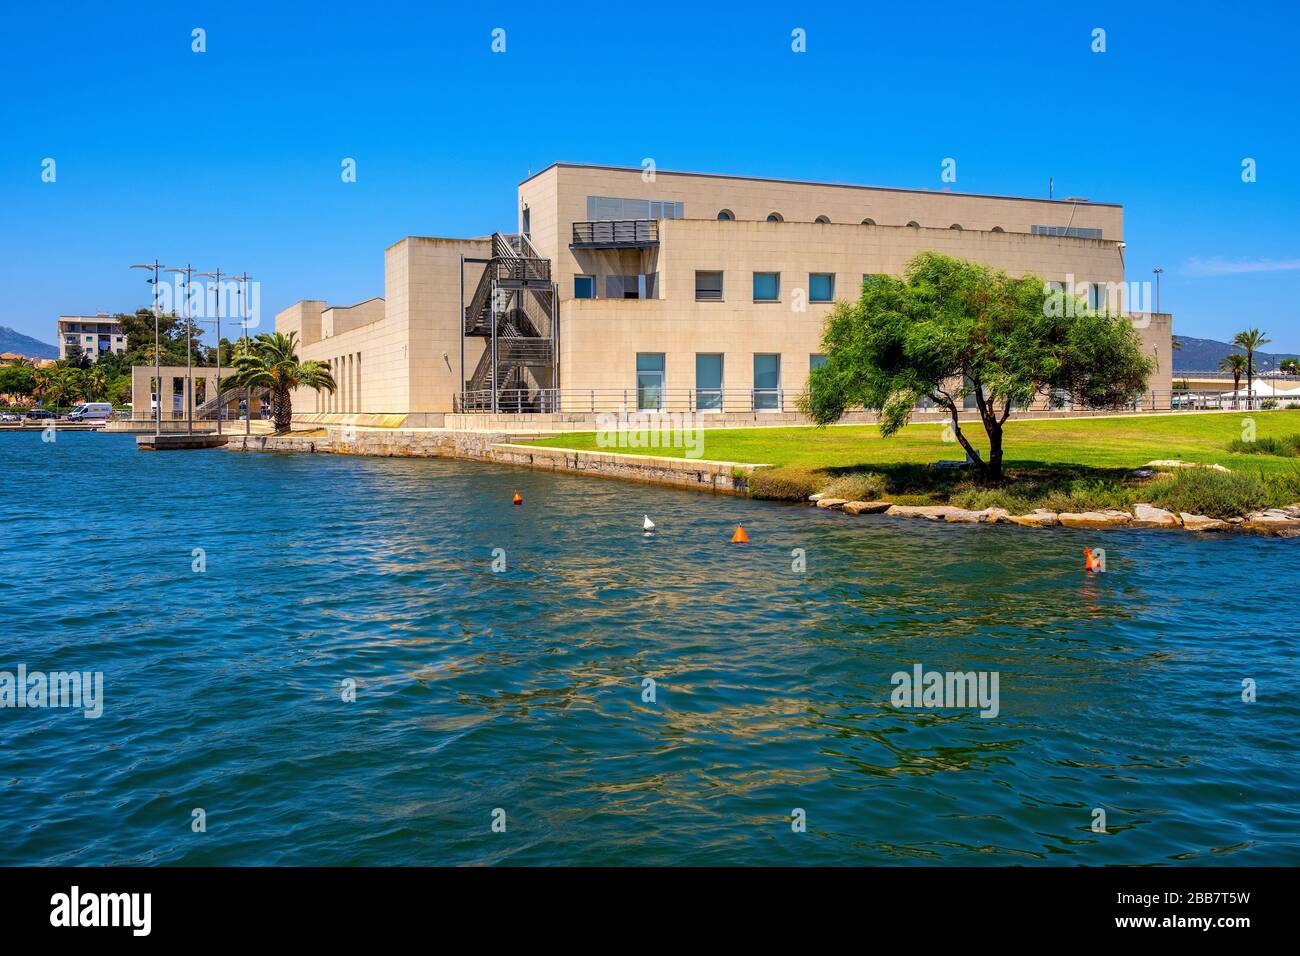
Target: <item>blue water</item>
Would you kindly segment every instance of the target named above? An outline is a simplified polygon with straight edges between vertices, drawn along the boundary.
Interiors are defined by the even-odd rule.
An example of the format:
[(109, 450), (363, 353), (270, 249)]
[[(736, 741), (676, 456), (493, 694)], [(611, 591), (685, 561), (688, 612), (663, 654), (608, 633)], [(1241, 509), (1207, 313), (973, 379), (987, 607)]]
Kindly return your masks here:
[[(98, 720), (67, 709), (0, 709), (0, 864), (1294, 864), (1300, 861), (1300, 706), (1295, 619), (1297, 541), (932, 525), (460, 462), (204, 452), (139, 453), (129, 436), (0, 434), (0, 669), (103, 671), (105, 710)], [(894, 709), (890, 675), (920, 662), (926, 669), (999, 672), (1000, 715), (986, 720), (972, 710)], [(1080, 549), (1104, 545), (1109, 571), (1085, 576)], [(752, 535), (748, 547), (727, 543), (737, 521)], [(1258, 701), (1241, 701), (1243, 678), (1257, 681)], [(791, 571), (793, 548), (805, 549), (807, 573)], [(1106, 811), (1108, 833), (1092, 832), (1094, 807)], [(806, 811), (807, 833), (791, 831), (793, 808)], [(507, 572), (492, 573), (493, 548), (505, 549)], [(642, 702), (642, 678), (657, 681), (655, 702)], [(648, 512), (661, 530), (649, 539), (639, 529)], [(192, 831), (194, 809), (206, 811), (206, 833)], [(356, 680), (357, 701), (342, 701), (344, 680)], [(505, 810), (506, 832), (491, 831), (495, 808)], [(204, 549), (206, 572), (192, 571), (194, 548)]]

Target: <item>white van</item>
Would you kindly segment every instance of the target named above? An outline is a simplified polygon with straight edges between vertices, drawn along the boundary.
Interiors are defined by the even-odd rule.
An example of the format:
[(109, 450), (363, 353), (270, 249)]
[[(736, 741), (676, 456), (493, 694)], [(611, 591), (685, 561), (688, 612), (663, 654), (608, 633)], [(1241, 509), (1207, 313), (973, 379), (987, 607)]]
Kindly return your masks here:
[(106, 421), (112, 418), (112, 404), (107, 402), (92, 402), (79, 405), (66, 417), (71, 421)]

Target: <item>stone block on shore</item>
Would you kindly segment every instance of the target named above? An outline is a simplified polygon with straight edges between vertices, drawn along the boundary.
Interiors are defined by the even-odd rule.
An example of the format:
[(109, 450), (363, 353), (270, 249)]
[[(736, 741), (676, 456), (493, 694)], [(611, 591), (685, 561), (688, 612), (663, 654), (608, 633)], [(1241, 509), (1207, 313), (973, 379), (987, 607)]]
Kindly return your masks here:
[(816, 502), (816, 506), (820, 509), (841, 509), (848, 501), (847, 499), (826, 497), (820, 499)]
[(1054, 527), (1059, 525), (1060, 521), (1056, 512), (1042, 509), (1037, 509), (1025, 515), (1018, 516), (1014, 515), (1007, 516), (1003, 521), (1025, 527)]
[(1091, 511), (1079, 513), (1060, 513), (1058, 517), (1061, 525), (1072, 528), (1095, 529), (1116, 528), (1130, 525), (1133, 519), (1127, 511), (1107, 510), (1105, 511)]
[(1181, 526), (1181, 521), (1178, 516), (1166, 510), (1158, 508), (1146, 503), (1137, 503), (1133, 509), (1134, 519), (1131, 526), (1137, 528), (1176, 529)]
[(891, 507), (891, 503), (882, 501), (850, 501), (843, 505), (842, 509), (846, 514), (855, 515), (883, 513)]
[(1215, 532), (1231, 530), (1232, 525), (1227, 521), (1202, 515), (1195, 515), (1187, 513), (1179, 513), (1184, 529), (1191, 531), (1206, 532)]
[(892, 505), (883, 513), (892, 516), (922, 518), (933, 521), (943, 521), (947, 515), (963, 511), (962, 509), (947, 505), (929, 506), (918, 506)]

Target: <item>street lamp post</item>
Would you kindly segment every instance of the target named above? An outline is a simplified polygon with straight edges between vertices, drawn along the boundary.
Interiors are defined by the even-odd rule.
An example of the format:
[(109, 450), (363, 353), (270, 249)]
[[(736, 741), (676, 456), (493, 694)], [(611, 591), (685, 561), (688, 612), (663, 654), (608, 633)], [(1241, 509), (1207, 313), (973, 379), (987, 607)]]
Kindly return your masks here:
[(213, 279), (215, 285), (214, 306), (214, 314), (217, 358), (216, 373), (217, 425), (216, 429), (219, 436), (222, 432), (222, 418), (225, 408), (222, 397), (220, 315), (221, 309), (221, 278), (223, 274), (218, 268), (209, 273), (197, 273), (200, 277)]
[(187, 410), (187, 434), (193, 435), (193, 408), (192, 341), (189, 303), (191, 278), (194, 273), (194, 266), (188, 265), (182, 268), (169, 268), (164, 271), (181, 274), (185, 277), (183, 284), (184, 290), (184, 306), (183, 319), (185, 331), (187, 348), (187, 361), (186, 394), (185, 399)]
[[(244, 344), (243, 349), (247, 352), (248, 342), (247, 330), (248, 324), (246, 313), (247, 301), (247, 284), (251, 278), (246, 271), (238, 276), (233, 276), (240, 284), (237, 294), (239, 301), (239, 308)], [(251, 387), (245, 385), (245, 436), (251, 435)]]
[(1163, 268), (1157, 267), (1152, 270), (1155, 277), (1156, 288), (1155, 289), (1155, 312), (1160, 314), (1160, 277), (1164, 270)]
[(162, 386), (160, 356), (160, 344), (159, 325), (160, 317), (158, 303), (158, 277), (160, 270), (165, 268), (156, 258), (152, 264), (134, 264), (129, 268), (151, 270), (154, 278), (147, 280), (153, 285), (153, 309), (155, 321), (155, 381), (154, 394), (155, 416), (155, 436), (161, 435), (161, 402)]

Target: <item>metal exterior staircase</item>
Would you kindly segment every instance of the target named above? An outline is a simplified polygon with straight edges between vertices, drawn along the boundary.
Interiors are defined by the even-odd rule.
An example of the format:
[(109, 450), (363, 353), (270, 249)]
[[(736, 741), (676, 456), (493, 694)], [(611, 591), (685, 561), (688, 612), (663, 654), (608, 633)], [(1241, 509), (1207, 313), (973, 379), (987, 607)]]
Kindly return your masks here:
[(551, 261), (540, 256), (525, 235), (494, 233), (491, 238), (492, 255), (464, 313), (463, 335), (485, 339), (485, 348), (477, 365), (465, 384), (460, 399), (460, 411), (490, 411), (530, 412), (541, 411), (543, 391), (557, 387), (558, 296), (551, 278)]

